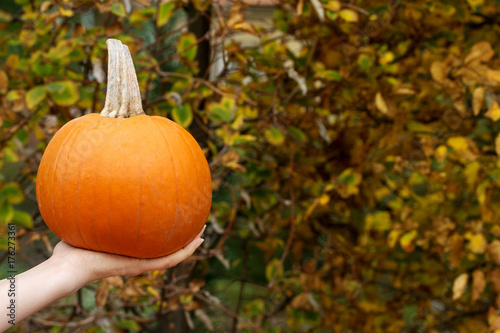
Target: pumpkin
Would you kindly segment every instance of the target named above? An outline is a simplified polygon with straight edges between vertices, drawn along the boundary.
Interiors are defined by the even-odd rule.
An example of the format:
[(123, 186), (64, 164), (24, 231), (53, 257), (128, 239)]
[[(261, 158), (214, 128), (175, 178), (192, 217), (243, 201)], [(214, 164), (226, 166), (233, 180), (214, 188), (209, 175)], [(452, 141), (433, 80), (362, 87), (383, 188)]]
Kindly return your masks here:
[(163, 256), (177, 251), (193, 240), (203, 227), (209, 215), (212, 197), (210, 170), (206, 159), (196, 140), (182, 127), (166, 118), (145, 115), (142, 109), (140, 93), (136, 75), (129, 50), (119, 40), (107, 40), (109, 56), (107, 97), (101, 114), (89, 114), (70, 121), (56, 133), (46, 148), (39, 167), (36, 184), (37, 200), (41, 214), (48, 227), (61, 239), (76, 247), (140, 258), (151, 258)]

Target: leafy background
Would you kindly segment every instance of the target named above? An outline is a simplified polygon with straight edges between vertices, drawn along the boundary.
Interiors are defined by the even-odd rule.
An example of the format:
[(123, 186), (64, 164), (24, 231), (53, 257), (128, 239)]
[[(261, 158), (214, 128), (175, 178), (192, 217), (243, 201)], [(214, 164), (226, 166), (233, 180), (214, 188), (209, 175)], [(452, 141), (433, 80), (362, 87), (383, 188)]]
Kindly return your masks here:
[[(204, 245), (191, 260), (170, 270), (150, 272), (134, 278), (116, 277), (94, 283), (23, 321), (12, 331), (49, 332), (387, 332), (500, 332), (500, 209), (496, 204), (500, 199), (500, 112), (499, 1), (481, 0), (454, 1), (364, 0), (283, 0), (271, 8), (271, 26), (247, 18), (258, 9), (236, 1), (193, 1), (1, 0), (0, 13), (0, 247), (6, 249), (6, 223), (17, 223), (17, 268), (21, 272), (47, 259), (57, 241), (38, 214), (34, 188), (38, 163), (49, 140), (62, 124), (87, 112), (99, 112), (104, 105), (106, 82), (106, 38), (118, 38), (129, 46), (135, 62), (146, 114), (170, 117), (190, 131), (205, 150), (213, 178), (213, 205)], [(5, 277), (7, 253), (2, 255), (1, 277)], [(238, 37), (251, 38), (245, 46)]]

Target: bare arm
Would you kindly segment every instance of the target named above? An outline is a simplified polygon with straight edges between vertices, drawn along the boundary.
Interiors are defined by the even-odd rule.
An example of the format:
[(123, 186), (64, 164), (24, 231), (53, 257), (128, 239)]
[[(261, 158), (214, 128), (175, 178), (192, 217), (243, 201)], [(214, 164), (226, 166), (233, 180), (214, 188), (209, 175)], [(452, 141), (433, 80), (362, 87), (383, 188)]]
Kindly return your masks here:
[(165, 257), (153, 259), (139, 259), (79, 249), (62, 242), (57, 245), (51, 258), (37, 266), (11, 279), (8, 278), (0, 281), (0, 331), (4, 331), (32, 314), (37, 312), (55, 301), (72, 294), (90, 282), (112, 276), (123, 275), (137, 275), (146, 271), (172, 267), (191, 256), (199, 245), (204, 241), (201, 237), (202, 231), (192, 242), (182, 249)]

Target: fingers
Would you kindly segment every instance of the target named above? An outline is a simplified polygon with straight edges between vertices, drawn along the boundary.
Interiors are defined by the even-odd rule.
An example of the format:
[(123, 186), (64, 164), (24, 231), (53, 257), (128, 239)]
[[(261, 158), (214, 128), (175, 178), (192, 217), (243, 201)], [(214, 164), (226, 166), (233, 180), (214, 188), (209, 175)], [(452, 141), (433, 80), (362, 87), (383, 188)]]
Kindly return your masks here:
[(144, 267), (144, 270), (153, 270), (169, 268), (174, 266), (190, 257), (196, 250), (205, 240), (201, 237), (206, 228), (206, 224), (196, 238), (183, 248), (174, 253), (161, 258), (151, 259), (143, 262), (149, 267)]

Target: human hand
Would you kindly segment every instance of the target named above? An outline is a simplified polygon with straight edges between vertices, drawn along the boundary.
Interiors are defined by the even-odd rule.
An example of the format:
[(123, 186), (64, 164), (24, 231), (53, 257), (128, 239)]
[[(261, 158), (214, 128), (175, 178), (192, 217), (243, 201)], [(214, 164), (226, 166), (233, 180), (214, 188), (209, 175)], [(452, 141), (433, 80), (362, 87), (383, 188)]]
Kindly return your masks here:
[(135, 258), (83, 249), (74, 247), (62, 241), (57, 244), (50, 259), (56, 262), (67, 271), (69, 271), (74, 278), (80, 282), (74, 287), (78, 289), (82, 286), (93, 281), (113, 276), (126, 275), (137, 275), (147, 271), (169, 268), (174, 266), (190, 257), (194, 252), (204, 241), (201, 237), (205, 229), (205, 226), (194, 240), (178, 251), (169, 255), (160, 258), (146, 259)]

